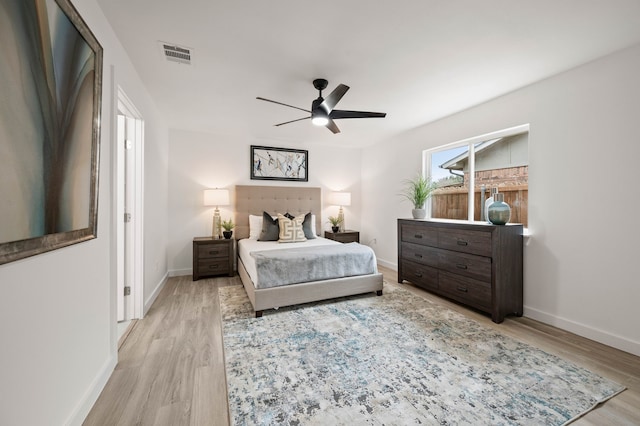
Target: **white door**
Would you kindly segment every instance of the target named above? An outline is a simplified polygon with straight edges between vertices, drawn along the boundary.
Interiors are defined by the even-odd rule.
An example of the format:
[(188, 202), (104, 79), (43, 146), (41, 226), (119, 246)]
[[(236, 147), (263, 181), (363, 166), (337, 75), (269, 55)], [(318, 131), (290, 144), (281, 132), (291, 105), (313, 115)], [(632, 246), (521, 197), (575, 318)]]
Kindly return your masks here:
[(123, 92), (119, 89), (118, 94), (117, 134), (116, 151), (117, 163), (115, 180), (116, 192), (116, 222), (117, 278), (117, 318), (119, 322), (143, 317), (143, 302), (143, 205), (142, 201), (143, 183), (144, 123), (137, 110)]

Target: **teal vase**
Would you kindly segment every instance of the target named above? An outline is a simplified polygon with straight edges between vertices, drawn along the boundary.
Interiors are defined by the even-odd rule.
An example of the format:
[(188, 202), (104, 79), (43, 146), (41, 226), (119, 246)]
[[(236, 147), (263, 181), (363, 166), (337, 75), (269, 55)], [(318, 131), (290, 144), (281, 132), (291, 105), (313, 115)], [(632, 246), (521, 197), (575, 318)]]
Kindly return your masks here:
[(498, 193), (494, 195), (494, 202), (488, 206), (488, 218), (491, 223), (497, 225), (504, 225), (509, 222), (511, 212), (511, 208), (508, 204), (504, 202), (504, 194)]

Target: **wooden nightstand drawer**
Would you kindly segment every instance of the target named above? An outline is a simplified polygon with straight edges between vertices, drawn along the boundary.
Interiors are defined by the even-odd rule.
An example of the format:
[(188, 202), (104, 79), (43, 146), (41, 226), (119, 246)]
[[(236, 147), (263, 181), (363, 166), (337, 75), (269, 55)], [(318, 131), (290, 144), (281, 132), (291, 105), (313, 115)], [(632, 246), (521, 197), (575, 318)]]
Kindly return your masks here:
[(455, 229), (438, 229), (438, 247), (446, 249), (489, 257), (492, 255), (492, 249), (491, 232)]
[(202, 244), (198, 246), (198, 258), (201, 259), (213, 258), (222, 257), (227, 258), (229, 255), (229, 244)]
[(225, 274), (229, 273), (229, 263), (227, 258), (222, 258), (220, 259), (211, 259), (199, 260), (198, 265), (198, 269), (199, 275), (210, 275)]

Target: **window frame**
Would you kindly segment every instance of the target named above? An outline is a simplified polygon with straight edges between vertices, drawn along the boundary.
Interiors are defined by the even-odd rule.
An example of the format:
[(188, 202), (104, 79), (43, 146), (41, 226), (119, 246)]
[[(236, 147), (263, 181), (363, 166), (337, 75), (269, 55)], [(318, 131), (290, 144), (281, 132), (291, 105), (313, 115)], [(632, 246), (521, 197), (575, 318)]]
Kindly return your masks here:
[[(432, 176), (431, 163), (431, 155), (435, 153), (450, 149), (464, 146), (468, 146), (469, 170), (469, 178), (468, 207), (467, 205), (468, 214), (467, 221), (474, 222), (475, 190), (475, 148), (476, 144), (493, 139), (512, 136), (530, 132), (530, 123), (520, 125), (476, 136), (427, 149), (422, 151), (422, 172), (424, 177)], [(426, 207), (427, 213), (427, 218), (432, 219), (432, 208), (431, 197), (428, 198)]]

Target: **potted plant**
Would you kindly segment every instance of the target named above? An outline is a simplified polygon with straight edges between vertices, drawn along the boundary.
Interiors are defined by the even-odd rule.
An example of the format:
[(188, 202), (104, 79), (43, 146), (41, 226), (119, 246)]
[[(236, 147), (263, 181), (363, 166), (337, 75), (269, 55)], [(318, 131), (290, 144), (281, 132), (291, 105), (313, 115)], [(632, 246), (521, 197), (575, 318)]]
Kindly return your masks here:
[(337, 233), (339, 230), (340, 220), (338, 217), (334, 216), (330, 216), (328, 219), (332, 226), (331, 228), (334, 233)]
[(230, 239), (232, 235), (232, 229), (234, 228), (234, 224), (232, 219), (228, 219), (230, 220), (223, 220), (221, 225), (223, 229), (224, 227), (223, 235), (225, 239)]
[(401, 195), (412, 203), (414, 207), (412, 214), (414, 219), (424, 219), (426, 215), (425, 204), (427, 200), (436, 188), (435, 182), (434, 184), (429, 177), (425, 177), (421, 174), (418, 174), (415, 178), (404, 180), (405, 187)]

